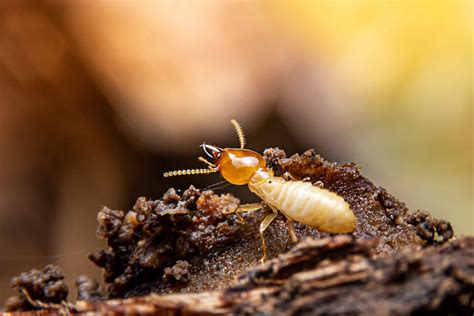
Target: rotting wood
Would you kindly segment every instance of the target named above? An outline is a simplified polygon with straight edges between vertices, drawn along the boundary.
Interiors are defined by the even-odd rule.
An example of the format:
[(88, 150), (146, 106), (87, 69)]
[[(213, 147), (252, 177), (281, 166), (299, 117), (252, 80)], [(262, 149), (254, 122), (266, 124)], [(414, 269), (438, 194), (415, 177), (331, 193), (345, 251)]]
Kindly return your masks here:
[(336, 315), (345, 314), (368, 315), (408, 314), (471, 315), (474, 310), (474, 237), (466, 237), (440, 245), (417, 249), (407, 249), (397, 254), (371, 255), (370, 249), (375, 247), (376, 240), (358, 241), (348, 236), (338, 236), (321, 240), (305, 239), (289, 252), (256, 267), (241, 275), (235, 284), (225, 289), (194, 294), (150, 295), (125, 299), (110, 300), (101, 302), (81, 301), (76, 302), (70, 312), (79, 313), (91, 312), (117, 314), (135, 314), (152, 313), (162, 315), (215, 315), (238, 314), (281, 315)]
[[(239, 200), (228, 194), (217, 195), (210, 191), (201, 192), (192, 186), (181, 194), (170, 188), (160, 200), (138, 199), (133, 209), (127, 213), (105, 208), (99, 214), (98, 236), (106, 239), (108, 248), (91, 254), (91, 258), (99, 266), (104, 268), (104, 279), (109, 286), (105, 292), (99, 291), (97, 283), (86, 278), (78, 282), (80, 298), (74, 305), (56, 305), (57, 312), (140, 313), (149, 312), (165, 314), (199, 315), (204, 314), (269, 314), (273, 315), (310, 314), (413, 314), (454, 312), (459, 315), (473, 310), (473, 237), (452, 240), (452, 226), (446, 221), (434, 219), (426, 212), (410, 212), (403, 203), (361, 175), (356, 165), (332, 163), (323, 159), (312, 150), (287, 158), (285, 153), (278, 149), (266, 149), (265, 154), (267, 162), (277, 173), (290, 172), (295, 177), (319, 183), (344, 197), (354, 210), (358, 219), (357, 230), (351, 235), (330, 236), (299, 224), (295, 225), (297, 236), (303, 240), (295, 246), (289, 244), (285, 221), (278, 217), (266, 235), (273, 259), (262, 265), (257, 264), (261, 255), (257, 233), (261, 214), (245, 218), (245, 224), (236, 224), (234, 214), (227, 212), (239, 204)], [(51, 312), (51, 306), (38, 304), (35, 300), (53, 304), (59, 296), (45, 291), (52, 287), (62, 289), (62, 273), (49, 276), (35, 270), (11, 283), (18, 294), (10, 299), (5, 309), (16, 310), (29, 310), (32, 306)], [(30, 290), (31, 302), (23, 295), (22, 287)], [(45, 286), (38, 286), (38, 279)]]

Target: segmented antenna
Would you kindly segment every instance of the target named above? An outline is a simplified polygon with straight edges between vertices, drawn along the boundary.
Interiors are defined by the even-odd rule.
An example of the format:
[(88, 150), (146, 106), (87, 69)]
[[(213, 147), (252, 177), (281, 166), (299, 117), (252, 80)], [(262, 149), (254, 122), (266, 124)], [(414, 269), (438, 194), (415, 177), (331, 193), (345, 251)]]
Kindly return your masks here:
[(217, 168), (216, 170), (210, 169), (186, 169), (184, 170), (178, 170), (170, 171), (163, 173), (163, 176), (166, 177), (180, 176), (187, 175), (208, 174), (216, 172), (217, 172)]
[(240, 125), (236, 120), (232, 119), (230, 122), (234, 127), (237, 133), (239, 140), (240, 144), (240, 148), (243, 149), (244, 149), (246, 142), (244, 134), (242, 129)]

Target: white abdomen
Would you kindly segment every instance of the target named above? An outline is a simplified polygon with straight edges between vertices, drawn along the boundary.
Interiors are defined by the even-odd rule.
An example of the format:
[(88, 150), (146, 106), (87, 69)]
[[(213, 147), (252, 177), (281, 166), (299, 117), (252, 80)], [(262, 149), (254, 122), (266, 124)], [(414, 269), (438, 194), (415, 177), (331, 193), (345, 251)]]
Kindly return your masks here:
[(249, 189), (256, 194), (267, 204), (277, 209), (286, 215), (288, 218), (329, 233), (347, 233), (355, 230), (356, 222), (354, 213), (350, 208), (347, 202), (340, 196), (330, 191), (314, 186), (310, 182), (296, 181), (286, 181), (279, 177), (271, 177), (266, 181), (259, 184), (249, 184)]

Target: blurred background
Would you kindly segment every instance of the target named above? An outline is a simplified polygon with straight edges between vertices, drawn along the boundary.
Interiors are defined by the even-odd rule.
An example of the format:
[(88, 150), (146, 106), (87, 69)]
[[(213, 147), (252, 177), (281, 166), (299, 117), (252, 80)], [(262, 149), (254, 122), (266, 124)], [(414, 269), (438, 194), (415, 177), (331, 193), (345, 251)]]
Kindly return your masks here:
[[(329, 160), (356, 162), (374, 183), (384, 187), (414, 210), (421, 209), (452, 222), (457, 235), (474, 234), (472, 194), (473, 171), (472, 110), (473, 85), (472, 44), (473, 28), (472, 1), (320, 1), (294, 2), (209, 1), (2, 0), (0, 7), (0, 302), (13, 293), (8, 287), (8, 279), (21, 272), (50, 263), (59, 264), (64, 269), (71, 287), (76, 276), (82, 273), (98, 278), (101, 272), (86, 260), (88, 251), (104, 247), (104, 243), (95, 237), (96, 214), (102, 205), (124, 210), (129, 210), (139, 195), (158, 200), (168, 187), (185, 188), (190, 184), (203, 188), (221, 181), (218, 175), (162, 179), (162, 171), (179, 168), (203, 167), (195, 158), (201, 154), (198, 145), (204, 141), (221, 146), (237, 146), (238, 142), (229, 120), (234, 117), (243, 125), (250, 148), (260, 151), (273, 145), (283, 148), (289, 155), (312, 148)], [(247, 202), (256, 201), (245, 188), (230, 186), (219, 190), (233, 192)]]

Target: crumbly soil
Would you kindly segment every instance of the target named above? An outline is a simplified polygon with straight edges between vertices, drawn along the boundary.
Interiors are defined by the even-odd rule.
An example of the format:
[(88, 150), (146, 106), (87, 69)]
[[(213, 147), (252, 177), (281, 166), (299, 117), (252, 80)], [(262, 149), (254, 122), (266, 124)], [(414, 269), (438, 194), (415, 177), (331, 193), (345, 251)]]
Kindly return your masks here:
[[(151, 293), (182, 293), (224, 289), (235, 283), (236, 277), (258, 264), (262, 255), (258, 229), (259, 224), (265, 214), (265, 210), (242, 214), (245, 222), (240, 222), (233, 212), (239, 205), (239, 199), (229, 194), (216, 195), (211, 191), (202, 192), (191, 186), (181, 194), (170, 188), (160, 200), (151, 201), (140, 197), (131, 211), (125, 212), (104, 207), (99, 213), (97, 235), (107, 241), (108, 248), (96, 251), (89, 255), (90, 260), (104, 271), (104, 280), (108, 286), (102, 298), (129, 297)], [(283, 150), (271, 148), (263, 152), (268, 165), (279, 177), (288, 172), (294, 178), (314, 183), (342, 196), (354, 211), (357, 219), (357, 228), (351, 235), (357, 240), (377, 240), (370, 251), (372, 255), (392, 253), (407, 247), (417, 247), (446, 241), (454, 235), (450, 222), (434, 219), (426, 212), (410, 212), (403, 203), (361, 175), (358, 167), (351, 163), (338, 163), (326, 161), (311, 149), (300, 155), (296, 154), (288, 158)], [(284, 217), (280, 215), (265, 232), (269, 258), (274, 258), (294, 247), (289, 238)], [(295, 222), (296, 234), (300, 240), (310, 236), (317, 240), (331, 235)], [(84, 281), (81, 293), (82, 297), (98, 297), (96, 286)]]

